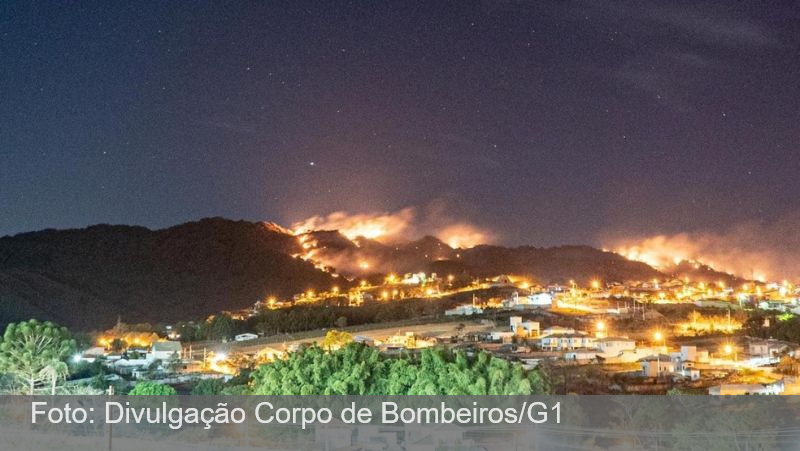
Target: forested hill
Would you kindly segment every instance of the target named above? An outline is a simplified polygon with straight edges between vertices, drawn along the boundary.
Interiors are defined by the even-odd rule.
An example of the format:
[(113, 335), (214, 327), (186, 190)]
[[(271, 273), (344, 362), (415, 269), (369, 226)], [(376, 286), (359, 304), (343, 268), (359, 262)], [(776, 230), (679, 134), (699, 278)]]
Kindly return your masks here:
[[(423, 271), (458, 275), (470, 278), (511, 274), (527, 276), (541, 284), (565, 283), (572, 278), (582, 284), (596, 279), (621, 282), (686, 275), (695, 280), (723, 280), (724, 275), (703, 267), (686, 272), (678, 267), (675, 274), (667, 275), (643, 263), (587, 246), (563, 246), (555, 248), (479, 246), (468, 249), (454, 249), (432, 236), (415, 241), (389, 244), (358, 238), (352, 241), (335, 231), (316, 231), (309, 233), (306, 242), (282, 228), (269, 223), (210, 218), (160, 230), (151, 230), (142, 227), (99, 225), (82, 229), (41, 231), (0, 238), (0, 327), (8, 322), (31, 318), (50, 320), (78, 329), (102, 329), (114, 324), (119, 315), (128, 323), (148, 322), (165, 323), (203, 318), (223, 310), (239, 310), (271, 295), (286, 298), (309, 289), (327, 290), (336, 285), (343, 289), (351, 283), (344, 276), (339, 278), (296, 256), (309, 251), (302, 246), (314, 242), (314, 259), (341, 274), (355, 278), (372, 277), (379, 281), (385, 274)], [(358, 267), (362, 261), (370, 263), (368, 272)]]
[(0, 325), (12, 321), (34, 317), (81, 329), (99, 329), (113, 325), (119, 315), (131, 322), (168, 322), (201, 317), (223, 310), (243, 308), (268, 295), (290, 296), (300, 290), (328, 288), (334, 283), (330, 274), (317, 269), (310, 263), (291, 256), (299, 252), (297, 239), (265, 224), (212, 218), (155, 231), (140, 227), (99, 225), (86, 228), (60, 231), (48, 230), (0, 238)]

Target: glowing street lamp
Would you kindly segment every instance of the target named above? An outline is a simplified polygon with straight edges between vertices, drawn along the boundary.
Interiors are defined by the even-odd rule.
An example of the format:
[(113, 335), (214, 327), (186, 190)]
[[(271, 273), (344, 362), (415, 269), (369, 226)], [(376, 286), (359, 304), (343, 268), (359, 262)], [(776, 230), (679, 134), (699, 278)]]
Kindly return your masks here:
[(724, 345), (723, 350), (724, 354), (729, 357), (733, 354), (733, 359), (735, 363), (738, 359), (738, 354), (736, 351), (735, 347), (729, 342), (728, 342)]
[(666, 346), (665, 345), (665, 341), (664, 336), (660, 330), (658, 330), (654, 333), (653, 337), (657, 345), (658, 341), (663, 341), (664, 343), (662, 350), (657, 350), (657, 361), (656, 376), (657, 380), (660, 379), (661, 370), (660, 363), (660, 358), (661, 352), (665, 351)]
[(595, 324), (596, 334), (598, 338), (604, 338), (605, 336), (606, 325), (604, 321), (600, 320)]
[(660, 341), (662, 344), (662, 351), (660, 352), (665, 352), (666, 346), (666, 342), (665, 335), (659, 330), (657, 330), (653, 335), (654, 340), (657, 345)]

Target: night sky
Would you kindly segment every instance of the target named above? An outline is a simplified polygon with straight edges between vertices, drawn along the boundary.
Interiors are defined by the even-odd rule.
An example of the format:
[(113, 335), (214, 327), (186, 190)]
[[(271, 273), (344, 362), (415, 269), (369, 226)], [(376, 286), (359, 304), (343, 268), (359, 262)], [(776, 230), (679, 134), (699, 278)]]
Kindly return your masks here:
[(72, 3), (5, 1), (0, 6), (0, 233), (115, 222), (160, 227), (208, 216), (291, 222), (339, 210), (361, 213), (437, 206), (450, 216), (493, 229), (503, 243), (596, 243), (608, 233), (638, 235), (724, 229), (747, 220), (767, 223), (795, 215), (800, 206), (800, 10), (797, 2), (643, 2), (335, 2), (98, 2)]

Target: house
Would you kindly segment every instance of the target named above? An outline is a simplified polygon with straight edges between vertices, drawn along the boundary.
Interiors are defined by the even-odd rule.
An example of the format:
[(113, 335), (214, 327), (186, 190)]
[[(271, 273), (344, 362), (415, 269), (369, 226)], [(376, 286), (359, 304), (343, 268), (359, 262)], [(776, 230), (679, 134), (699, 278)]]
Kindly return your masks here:
[(418, 349), (430, 347), (434, 345), (433, 341), (419, 337), (413, 332), (407, 332), (403, 335), (395, 335), (387, 337), (380, 345), (384, 351), (395, 351), (405, 349)]
[(621, 355), (624, 351), (631, 351), (636, 349), (636, 341), (625, 337), (606, 337), (604, 338), (600, 338), (596, 340), (596, 345), (599, 352), (604, 356), (612, 357)]
[(491, 331), (488, 337), (490, 341), (494, 342), (511, 343), (515, 335), (513, 331)]
[(758, 339), (749, 342), (748, 347), (750, 356), (757, 358), (765, 358), (769, 359), (774, 358), (783, 352), (789, 349), (789, 347), (786, 343), (773, 339)]
[(675, 365), (670, 356), (668, 355), (659, 354), (659, 355), (650, 356), (640, 360), (643, 376), (655, 378), (671, 374), (675, 372)]
[(258, 338), (258, 335), (251, 333), (244, 333), (242, 334), (236, 335), (234, 338), (236, 342), (239, 342), (253, 340)]
[(564, 360), (568, 361), (587, 362), (593, 361), (598, 359), (598, 357), (601, 357), (596, 349), (582, 349), (584, 348), (566, 352), (564, 355)]
[(787, 309), (787, 304), (782, 301), (760, 301), (759, 304), (759, 309), (763, 310), (772, 311), (785, 312)]
[(479, 314), (483, 313), (483, 309), (472, 304), (463, 304), (451, 309), (445, 311), (445, 316), (470, 316), (474, 314)]
[(681, 346), (680, 355), (680, 360), (683, 362), (708, 363), (710, 358), (708, 350), (698, 350), (696, 346)]
[(545, 329), (541, 332), (542, 336), (554, 335), (559, 334), (575, 334), (576, 330), (572, 328), (563, 327), (559, 326), (552, 326), (552, 327)]
[(173, 358), (180, 358), (182, 354), (182, 346), (180, 342), (172, 341), (159, 341), (153, 343), (146, 359), (150, 361), (160, 360), (164, 361)]
[(127, 359), (121, 358), (108, 363), (109, 365), (116, 373), (126, 375), (132, 375), (139, 370), (148, 367), (152, 362), (152, 360), (141, 358), (143, 359)]
[(528, 306), (533, 306), (544, 307), (552, 305), (553, 297), (549, 292), (541, 292), (539, 293), (535, 293), (519, 299), (518, 302), (519, 305)]
[(580, 348), (591, 348), (595, 347), (595, 338), (585, 334), (577, 333), (565, 333), (545, 336), (540, 339), (540, 346), (542, 349), (557, 350), (574, 350)]
[(514, 287), (515, 285), (511, 278), (505, 274), (500, 276), (496, 277), (491, 280), (490, 287), (496, 288), (509, 287)]
[(538, 337), (540, 334), (540, 325), (538, 322), (530, 321), (522, 321), (522, 317), (518, 316), (512, 316), (510, 319), (510, 324), (512, 331), (516, 335), (531, 337)]
[(355, 335), (357, 336), (353, 336), (353, 341), (357, 343), (363, 344), (369, 346), (375, 346), (375, 341), (372, 337), (361, 335)]
[(83, 351), (82, 355), (85, 357), (97, 357), (104, 356), (105, 354), (105, 348), (101, 346), (94, 346), (96, 347), (91, 347)]
[(625, 350), (616, 356), (602, 355), (606, 363), (632, 363), (639, 362), (643, 359), (652, 355), (658, 351), (658, 349), (648, 348), (637, 348), (630, 350)]

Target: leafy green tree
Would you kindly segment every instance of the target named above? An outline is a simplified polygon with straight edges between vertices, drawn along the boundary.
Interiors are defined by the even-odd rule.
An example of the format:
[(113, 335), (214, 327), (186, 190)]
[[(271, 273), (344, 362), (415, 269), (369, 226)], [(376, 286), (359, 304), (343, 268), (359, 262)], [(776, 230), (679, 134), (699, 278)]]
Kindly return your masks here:
[(27, 394), (34, 394), (38, 383), (48, 381), (54, 384), (66, 373), (65, 366), (60, 365), (75, 351), (75, 342), (66, 328), (58, 326), (51, 322), (40, 322), (34, 319), (16, 324), (9, 324), (4, 333), (0, 347), (0, 372), (10, 373), (19, 381), (23, 383)]
[(518, 394), (525, 395), (550, 393), (549, 379), (543, 369), (526, 372), (521, 365), (496, 358), (484, 352), (471, 359), (462, 352), (452, 353), (438, 349), (424, 349), (416, 356), (404, 356), (395, 359), (382, 356), (378, 350), (358, 343), (350, 343), (340, 349), (329, 352), (318, 346), (313, 346), (300, 352), (290, 354), (287, 359), (264, 364), (253, 372), (252, 383), (252, 393), (260, 395), (409, 395), (457, 395)]
[(236, 322), (232, 319), (230, 315), (224, 313), (216, 315), (205, 324), (206, 338), (213, 340), (228, 340), (234, 335), (236, 328)]
[(335, 350), (340, 348), (353, 341), (353, 338), (351, 334), (347, 332), (334, 330), (329, 330), (324, 338), (320, 343), (320, 345), (323, 349), (330, 350)]
[(225, 388), (225, 384), (222, 380), (218, 379), (203, 379), (196, 384), (192, 390), (191, 395), (220, 395)]
[(155, 396), (178, 395), (175, 389), (169, 385), (152, 382), (139, 382), (129, 393), (129, 395), (150, 395)]

